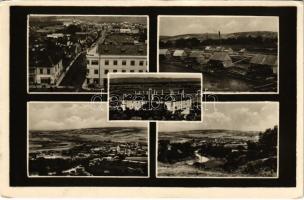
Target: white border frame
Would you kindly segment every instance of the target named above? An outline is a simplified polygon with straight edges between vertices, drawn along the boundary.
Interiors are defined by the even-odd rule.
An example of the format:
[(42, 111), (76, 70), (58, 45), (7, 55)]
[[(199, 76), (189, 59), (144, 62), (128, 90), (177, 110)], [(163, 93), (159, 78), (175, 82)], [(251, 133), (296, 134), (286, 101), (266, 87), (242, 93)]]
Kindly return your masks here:
[[(277, 167), (276, 176), (274, 177), (270, 177), (250, 176), (223, 176), (219, 177), (215, 176), (199, 176), (195, 177), (195, 176), (190, 177), (184, 176), (159, 176), (158, 173), (158, 152), (159, 130), (158, 130), (161, 123), (164, 123), (162, 122), (158, 122), (156, 126), (156, 135), (155, 162), (156, 178), (161, 178), (161, 179), (165, 178), (169, 179), (174, 178), (198, 179), (236, 179), (234, 178), (241, 179), (278, 179), (279, 177), (279, 157), (280, 153), (279, 142), (279, 138), (280, 132), (279, 134), (279, 129), (280, 121), (279, 123), (280, 117), (280, 112), (279, 114), (280, 109), (279, 107), (280, 105), (278, 101), (244, 101), (236, 102), (238, 101), (233, 101), (225, 102), (227, 101), (224, 101), (220, 102), (204, 102), (207, 104), (258, 104), (276, 104), (277, 106), (277, 119), (278, 125), (277, 123), (278, 128), (277, 137)], [(169, 133), (171, 132), (166, 132)]]
[(37, 17), (42, 16), (40, 17), (53, 16), (76, 17), (95, 17), (93, 16), (100, 17), (135, 17), (133, 18), (140, 17), (145, 17), (146, 19), (147, 33), (147, 45), (146, 43), (147, 49), (146, 62), (147, 64), (146, 69), (149, 73), (149, 36), (149, 28), (150, 26), (149, 15), (101, 15), (79, 14), (72, 15), (70, 14), (66, 14), (62, 13), (64, 14), (28, 14), (27, 17), (27, 31), (26, 40), (27, 44), (26, 55), (26, 65), (27, 71), (26, 78), (27, 84), (26, 86), (28, 95), (29, 94), (106, 94), (108, 93), (101, 90), (97, 92), (91, 91), (93, 92), (87, 91), (89, 92), (30, 92), (29, 83), (29, 21), (30, 17)]
[[(160, 72), (159, 47), (160, 37), (160, 21), (162, 17), (165, 18), (203, 18), (208, 17), (208, 18), (212, 17), (217, 18), (229, 18), (231, 17), (240, 18), (244, 17), (249, 18), (276, 18), (277, 26), (277, 65), (278, 63), (277, 70), (277, 91), (275, 92), (253, 92), (223, 91), (215, 91), (207, 90), (209, 91), (204, 91), (204, 94), (279, 94), (279, 72), (280, 64), (279, 66), (280, 54), (279, 50), (280, 46), (279, 41), (280, 41), (279, 32), (280, 34), (279, 27), (279, 16), (259, 16), (239, 15), (158, 15), (157, 32), (157, 72), (161, 73), (163, 72)], [(174, 73), (190, 73), (188, 72), (171, 72)], [(191, 72), (194, 73), (203, 73), (201, 72)]]
[(118, 7), (131, 6), (171, 6), (175, 7), (182, 6), (218, 6), (225, 7), (233, 6), (237, 7), (242, 6), (257, 7), (255, 6), (272, 7), (274, 6), (279, 8), (289, 6), (294, 7), (297, 11), (297, 70), (297, 120), (296, 135), (297, 139), (296, 144), (296, 178), (296, 187), (252, 187), (248, 188), (240, 187), (226, 188), (214, 187), (194, 188), (146, 187), (48, 187), (44, 186), (40, 187), (14, 187), (10, 185), (9, 169), (9, 102), (10, 98), (9, 93), (9, 51), (9, 26), (10, 6), (35, 6), (39, 5), (50, 6), (71, 6), (71, 2), (66, 0), (58, 1), (53, 1), (49, 0), (38, 2), (33, 0), (23, 1), (18, 0), (16, 1), (4, 1), (0, 3), (0, 22), (2, 26), (2, 31), (0, 31), (0, 39), (1, 43), (0, 54), (2, 59), (0, 59), (0, 76), (0, 110), (2, 118), (0, 121), (1, 128), (0, 141), (1, 158), (0, 156), (0, 177), (2, 178), (0, 184), (0, 192), (2, 196), (9, 197), (78, 197), (120, 197), (124, 198), (129, 197), (162, 197), (205, 198), (209, 197), (218, 198), (236, 197), (259, 198), (298, 198), (303, 196), (303, 124), (303, 22), (303, 2), (297, 1), (220, 1), (187, 1), (183, 0), (179, 1), (169, 1), (153, 0), (142, 1), (138, 0), (130, 1), (107, 1), (103, 0), (99, 1), (98, 0), (73, 2), (75, 6), (114, 6)]
[(65, 101), (28, 101), (27, 104), (27, 143), (26, 141), (27, 146), (26, 150), (27, 168), (27, 177), (36, 179), (43, 178), (107, 178), (105, 179), (112, 178), (150, 178), (150, 124), (147, 122), (142, 121), (142, 124), (146, 124), (147, 125), (142, 127), (142, 128), (146, 128), (147, 140), (147, 176), (33, 176), (29, 175), (29, 124), (29, 108), (30, 104), (98, 104), (102, 105), (103, 104), (105, 108), (104, 112), (108, 112), (106, 102), (91, 102), (81, 101), (77, 102)]
[[(167, 122), (172, 123), (176, 122), (189, 123), (199, 123), (203, 122), (203, 105), (201, 100), (201, 119), (200, 121), (196, 121), (178, 120), (133, 120), (110, 120), (109, 115), (109, 111), (110, 87), (110, 83), (111, 75), (117, 75), (121, 77), (125, 76), (126, 78), (129, 74), (134, 75), (139, 75), (139, 77), (150, 76), (159, 77), (157, 76), (166, 75), (171, 75), (173, 79), (175, 74), (181, 75), (181, 73), (163, 73), (155, 72), (143, 73), (139, 73), (135, 72), (137, 73), (108, 73), (108, 93), (107, 97), (108, 111), (107, 121), (116, 123), (117, 122)], [(201, 99), (203, 98), (203, 94), (202, 90), (203, 84), (203, 78), (202, 74), (196, 73), (187, 73), (188, 77), (185, 78), (190, 78), (191, 74), (193, 77), (194, 78), (200, 78), (201, 85), (200, 98)], [(116, 77), (114, 78), (118, 78), (120, 77)]]

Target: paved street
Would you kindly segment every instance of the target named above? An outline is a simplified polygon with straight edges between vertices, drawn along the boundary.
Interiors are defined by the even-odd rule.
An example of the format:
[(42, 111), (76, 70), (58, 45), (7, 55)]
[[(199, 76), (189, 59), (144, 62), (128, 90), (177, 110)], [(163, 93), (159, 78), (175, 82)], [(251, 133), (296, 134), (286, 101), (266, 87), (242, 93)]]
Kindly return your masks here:
[(74, 62), (70, 68), (67, 73), (64, 77), (60, 84), (60, 86), (73, 86), (77, 92), (78, 91), (81, 90), (81, 87), (85, 79), (86, 75), (86, 60), (85, 53), (80, 54), (78, 57)]

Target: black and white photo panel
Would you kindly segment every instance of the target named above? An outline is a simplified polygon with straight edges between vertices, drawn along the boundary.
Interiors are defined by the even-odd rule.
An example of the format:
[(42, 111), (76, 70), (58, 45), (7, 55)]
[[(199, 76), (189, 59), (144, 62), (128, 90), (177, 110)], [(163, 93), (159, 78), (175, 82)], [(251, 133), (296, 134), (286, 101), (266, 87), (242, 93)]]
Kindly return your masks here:
[(203, 73), (204, 77), (204, 84), (203, 88), (204, 92), (231, 93), (278, 93), (278, 82), (279, 64), (278, 60), (279, 50), (279, 18), (274, 16), (187, 16), (180, 16), (161, 15), (158, 19), (158, 40), (159, 44), (158, 57), (159, 64), (158, 69), (159, 72), (180, 72), (187, 73), (192, 72)]
[(148, 17), (143, 15), (142, 16), (102, 15), (28, 15), (28, 93), (107, 93), (107, 73), (112, 72), (148, 72)]
[(216, 178), (226, 177), (231, 178), (278, 178), (279, 162), (278, 152), (279, 150), (279, 102), (204, 102), (204, 121), (200, 124), (188, 124), (187, 126), (177, 123), (168, 123), (158, 122), (157, 153), (157, 176), (160, 178)]
[(110, 123), (106, 121), (107, 103), (79, 102), (28, 102), (28, 150), (27, 154), (28, 170), (28, 177), (109, 177), (126, 178), (131, 177), (144, 178), (148, 178), (148, 124), (144, 122), (122, 123)]
[(202, 121), (202, 116), (201, 101), (202, 97), (201, 93), (202, 87), (202, 75), (198, 73), (190, 73), (186, 74), (176, 73), (147, 73), (143, 74), (135, 73), (129, 73), (113, 74), (109, 74), (109, 121), (116, 120), (140, 121), (144, 120), (153, 121), (189, 121), (198, 122)]

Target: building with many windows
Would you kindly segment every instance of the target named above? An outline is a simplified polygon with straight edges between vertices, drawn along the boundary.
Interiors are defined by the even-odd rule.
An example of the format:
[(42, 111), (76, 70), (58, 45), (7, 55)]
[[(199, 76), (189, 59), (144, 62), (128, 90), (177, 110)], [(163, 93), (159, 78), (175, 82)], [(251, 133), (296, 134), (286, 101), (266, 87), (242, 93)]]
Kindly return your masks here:
[(29, 67), (29, 81), (30, 85), (39, 85), (43, 87), (48, 87), (54, 85), (56, 85), (57, 82), (64, 70), (62, 62), (62, 57), (63, 57), (61, 52), (51, 52), (47, 51), (43, 51), (33, 52), (32, 50), (30, 54), (31, 56)]
[(126, 72), (130, 73), (135, 72), (147, 72), (147, 46), (146, 41), (140, 41), (136, 36), (129, 34), (116, 34), (118, 33), (106, 36), (90, 49), (87, 52), (86, 59), (87, 57), (87, 70), (86, 81), (85, 83), (86, 87), (101, 88), (107, 88), (107, 73), (122, 73)]

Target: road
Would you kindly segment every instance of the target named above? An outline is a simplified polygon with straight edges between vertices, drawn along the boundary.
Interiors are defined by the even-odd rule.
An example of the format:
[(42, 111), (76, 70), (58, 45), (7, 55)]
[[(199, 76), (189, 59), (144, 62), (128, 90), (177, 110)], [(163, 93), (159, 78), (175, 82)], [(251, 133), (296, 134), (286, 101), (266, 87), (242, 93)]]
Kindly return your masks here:
[(78, 91), (81, 90), (82, 85), (86, 77), (86, 59), (85, 52), (78, 56), (78, 57), (74, 62), (62, 80), (60, 84), (60, 86), (73, 86), (77, 92)]

